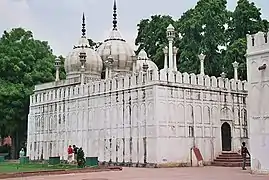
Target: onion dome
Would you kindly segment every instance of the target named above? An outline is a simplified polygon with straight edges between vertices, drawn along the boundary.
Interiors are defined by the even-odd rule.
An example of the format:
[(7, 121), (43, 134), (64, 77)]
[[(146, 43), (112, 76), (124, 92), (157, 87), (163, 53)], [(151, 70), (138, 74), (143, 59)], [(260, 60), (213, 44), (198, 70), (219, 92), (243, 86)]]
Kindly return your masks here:
[(144, 68), (142, 68), (146, 66), (145, 65), (147, 66), (147, 70), (150, 71), (152, 71), (157, 70), (158, 72), (158, 68), (157, 66), (153, 61), (148, 58), (147, 54), (143, 48), (140, 52), (139, 52), (137, 61), (136, 66), (136, 71), (143, 71)]
[(67, 80), (68, 79), (80, 77), (81, 73), (81, 70), (80, 53), (86, 53), (85, 71), (84, 73), (86, 78), (95, 79), (100, 79), (103, 66), (102, 60), (98, 53), (91, 48), (87, 38), (86, 36), (85, 21), (85, 17), (83, 13), (82, 24), (82, 35), (80, 39), (78, 41), (77, 45), (74, 46), (73, 49), (68, 55), (65, 60), (65, 68)]
[(134, 51), (131, 47), (122, 37), (118, 29), (117, 24), (117, 12), (116, 1), (114, 1), (113, 14), (113, 26), (112, 31), (111, 31), (109, 36), (97, 50), (98, 53), (101, 57), (104, 63), (106, 61), (109, 56), (113, 58), (113, 63), (112, 67), (114, 75), (116, 73), (123, 74), (132, 71), (133, 58), (135, 55)]

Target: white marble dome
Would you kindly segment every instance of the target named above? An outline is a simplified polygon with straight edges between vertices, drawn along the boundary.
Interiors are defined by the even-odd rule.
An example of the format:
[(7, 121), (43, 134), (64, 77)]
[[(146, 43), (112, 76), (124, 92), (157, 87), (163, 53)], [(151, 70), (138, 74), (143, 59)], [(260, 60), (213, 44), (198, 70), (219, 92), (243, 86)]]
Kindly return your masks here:
[(95, 79), (100, 79), (103, 66), (103, 63), (101, 58), (98, 54), (97, 52), (90, 48), (89, 42), (85, 36), (83, 36), (79, 39), (78, 43), (68, 55), (65, 60), (65, 69), (67, 77), (67, 79), (73, 78), (80, 77), (81, 71), (81, 64), (79, 56), (81, 52), (85, 52), (86, 53), (85, 72), (85, 77)]
[(117, 29), (113, 29), (110, 33), (109, 38), (105, 40), (101, 46), (97, 49), (98, 54), (100, 55), (103, 61), (103, 62), (107, 60), (108, 56), (112, 55), (113, 59), (113, 71), (117, 73), (123, 73), (132, 71), (132, 68), (133, 58), (135, 55), (134, 51), (128, 43), (122, 38), (120, 33)]
[(148, 70), (151, 71), (157, 70), (158, 72), (158, 68), (157, 66), (153, 61), (149, 59), (147, 54), (143, 48), (139, 53), (138, 56), (136, 67), (136, 71), (143, 71), (143, 65), (146, 64), (148, 65)]

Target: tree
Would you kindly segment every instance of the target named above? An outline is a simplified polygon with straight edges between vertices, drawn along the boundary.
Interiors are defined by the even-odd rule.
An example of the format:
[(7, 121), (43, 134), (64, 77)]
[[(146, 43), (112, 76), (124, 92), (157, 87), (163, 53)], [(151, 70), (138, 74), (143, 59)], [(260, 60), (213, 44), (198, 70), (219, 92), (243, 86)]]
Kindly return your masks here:
[(27, 31), (21, 28), (15, 28), (9, 32), (5, 31), (0, 39), (0, 75), (1, 73), (0, 82), (0, 134), (2, 138), (8, 135), (12, 136), (13, 144), (15, 149), (19, 148), (20, 142), (25, 141), (27, 125), (27, 119), (29, 108), (29, 97), (33, 92), (34, 85), (47, 82), (54, 80), (54, 72), (55, 74), (54, 61), (55, 57), (47, 42), (43, 41), (35, 40), (31, 31)]
[(260, 8), (257, 8), (253, 2), (249, 2), (249, 0), (237, 0), (237, 5), (234, 12), (232, 13), (231, 14), (229, 25), (230, 37), (230, 42), (232, 43), (238, 39), (247, 37), (246, 36), (246, 34), (253, 34), (258, 32), (259, 31), (264, 29), (263, 26), (267, 24), (265, 23), (264, 25), (261, 16)]
[[(135, 45), (139, 46), (137, 51), (136, 53), (140, 52), (141, 49), (144, 49), (148, 54), (149, 58), (150, 58), (156, 63), (159, 68), (162, 68), (164, 64), (163, 63), (164, 56), (163, 54), (163, 50), (162, 50), (168, 43), (166, 36), (166, 30), (170, 23), (174, 25), (174, 23), (173, 19), (169, 16), (153, 15), (155, 16), (151, 16), (151, 19), (142, 19), (138, 25), (138, 33), (137, 37), (135, 41)], [(176, 41), (178, 41), (180, 37), (176, 36)]]
[(184, 71), (198, 73), (199, 71), (200, 63), (198, 58), (198, 54), (202, 53), (206, 55), (205, 64), (205, 70), (206, 74), (211, 75), (217, 76), (221, 73), (223, 61), (222, 54), (220, 47), (225, 45), (226, 40), (225, 35), (225, 26), (228, 22), (228, 12), (226, 8), (227, 2), (226, 0), (200, 0), (197, 4), (194, 9), (188, 10), (178, 21), (178, 28), (180, 32), (183, 36), (182, 42), (180, 46), (180, 53), (181, 51), (179, 70)]
[(238, 72), (238, 78), (244, 80), (248, 79), (246, 78), (247, 74), (246, 61), (245, 57), (247, 44), (246, 38), (240, 38), (236, 40), (232, 43), (232, 44), (228, 46), (227, 50), (225, 51), (224, 55), (225, 63), (224, 61), (225, 72), (227, 73), (227, 77), (229, 78), (233, 78), (234, 76), (234, 69), (232, 63), (236, 61), (239, 63)]
[(246, 79), (246, 61), (245, 57), (246, 49), (246, 34), (252, 34), (261, 31), (268, 31), (269, 24), (267, 20), (263, 20), (261, 17), (260, 9), (256, 7), (254, 3), (251, 3), (247, 0), (239, 0), (236, 8), (233, 13), (227, 10), (227, 0), (199, 0), (194, 8), (187, 10), (176, 22), (169, 16), (154, 15), (149, 19), (142, 19), (138, 25), (138, 33), (135, 44), (139, 46), (138, 51), (140, 51), (143, 47), (159, 68), (163, 68), (163, 53), (162, 48), (167, 45), (166, 28), (171, 22), (174, 25), (177, 33), (181, 33), (182, 39), (176, 38), (175, 46), (179, 48), (178, 56), (179, 58), (178, 69), (182, 72), (195, 73), (199, 73), (200, 65), (198, 56), (201, 52), (206, 55), (205, 64), (205, 74), (212, 76), (219, 76), (222, 71), (224, 71), (228, 74), (228, 78), (233, 78), (233, 69), (232, 64), (235, 60), (240, 63), (239, 68), (239, 75), (240, 79)]
[(263, 20), (261, 17), (261, 9), (256, 7), (254, 3), (247, 0), (239, 0), (236, 7), (234, 12), (231, 13), (230, 18), (228, 30), (228, 40), (227, 44), (228, 44), (227, 50), (224, 55), (226, 71), (229, 78), (233, 78), (233, 69), (232, 64), (235, 60), (240, 64), (239, 69), (239, 78), (246, 80), (247, 78), (247, 73), (246, 60), (245, 55), (247, 47), (246, 34), (253, 34), (259, 31), (268, 31), (269, 24), (267, 20)]
[(191, 9), (187, 11), (186, 11), (176, 23), (176, 27), (180, 32), (182, 36), (181, 44), (180, 42), (179, 47), (180, 58), (179, 67), (180, 72), (196, 73), (196, 75), (199, 71), (199, 63), (198, 56), (200, 49), (202, 38), (202, 26), (201, 24), (199, 15), (197, 14), (195, 9)]
[(88, 39), (89, 44), (91, 48), (95, 50), (98, 49), (99, 46), (102, 45), (102, 42), (95, 42), (91, 39)]
[(138, 51), (143, 48), (155, 62), (159, 68), (163, 68), (163, 53), (162, 48), (167, 44), (166, 31), (166, 27), (171, 23), (176, 27), (176, 34), (181, 33), (183, 37), (181, 41), (177, 35), (175, 41), (175, 46), (179, 47), (180, 62), (178, 64), (181, 72), (198, 73), (200, 64), (198, 57), (198, 54), (202, 52), (206, 55), (205, 66), (206, 64), (206, 74), (218, 76), (220, 74), (223, 60), (219, 47), (225, 45), (225, 29), (224, 25), (228, 23), (228, 12), (226, 8), (227, 0), (200, 0), (197, 4), (194, 9), (191, 9), (184, 13), (180, 19), (174, 22), (170, 16), (164, 16), (156, 15), (151, 17), (151, 19), (142, 19), (138, 25), (138, 35), (136, 39), (136, 45), (139, 45)]

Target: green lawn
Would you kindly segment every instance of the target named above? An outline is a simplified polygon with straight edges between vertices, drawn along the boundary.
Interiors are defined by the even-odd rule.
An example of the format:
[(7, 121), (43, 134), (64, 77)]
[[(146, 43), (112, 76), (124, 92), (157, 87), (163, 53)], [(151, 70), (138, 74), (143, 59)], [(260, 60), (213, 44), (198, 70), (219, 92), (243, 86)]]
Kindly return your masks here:
[(61, 165), (57, 165), (51, 166), (47, 164), (28, 164), (22, 165), (15, 163), (0, 163), (0, 173), (7, 173), (24, 172), (31, 172), (40, 171), (57, 170), (75, 169), (78, 167), (74, 165), (67, 165), (63, 164)]

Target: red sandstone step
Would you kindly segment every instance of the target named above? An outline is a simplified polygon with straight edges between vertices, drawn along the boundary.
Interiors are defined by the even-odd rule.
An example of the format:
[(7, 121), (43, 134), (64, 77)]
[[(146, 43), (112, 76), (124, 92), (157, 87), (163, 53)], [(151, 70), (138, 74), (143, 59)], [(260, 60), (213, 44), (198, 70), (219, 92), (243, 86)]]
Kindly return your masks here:
[(231, 155), (238, 155), (238, 153), (234, 152), (223, 152), (220, 154)]
[[(242, 157), (240, 156), (226, 157), (228, 156), (218, 156), (219, 159), (242, 159)], [(249, 158), (248, 156), (247, 158)]]
[[(213, 166), (217, 166), (232, 167), (240, 167), (242, 166), (242, 162), (243, 160), (241, 155), (235, 152), (222, 152), (222, 154), (221, 154), (217, 157), (216, 158), (212, 163)], [(251, 158), (247, 157), (246, 164), (246, 166), (250, 166), (250, 159)]]
[[(212, 165), (215, 166), (231, 167), (242, 167), (242, 161), (241, 163), (237, 162), (213, 162)], [(246, 163), (246, 166), (250, 166), (250, 163)]]
[[(242, 157), (216, 157), (216, 159), (225, 160), (242, 160)], [(247, 158), (247, 160), (250, 160), (250, 158)]]
[[(214, 162), (241, 162), (244, 160), (240, 159), (215, 159)], [(245, 161), (250, 162), (250, 160), (248, 159)]]
[(230, 158), (242, 158), (242, 156), (228, 156), (224, 155), (220, 155), (217, 157)]
[(230, 155), (235, 154), (239, 155), (238, 154), (237, 152), (224, 152), (226, 151), (222, 152), (222, 154), (229, 154)]
[(241, 155), (237, 154), (230, 154), (232, 155), (225, 154), (221, 154), (218, 156), (223, 157), (241, 157)]

